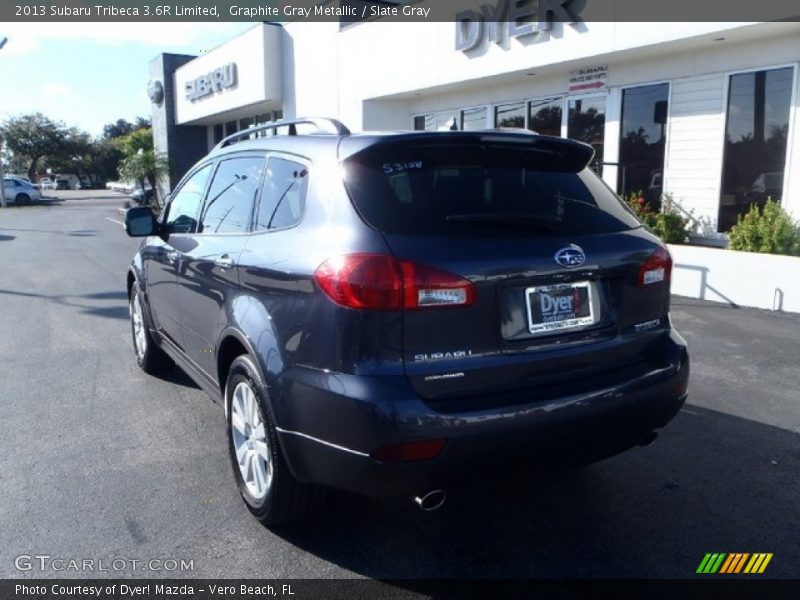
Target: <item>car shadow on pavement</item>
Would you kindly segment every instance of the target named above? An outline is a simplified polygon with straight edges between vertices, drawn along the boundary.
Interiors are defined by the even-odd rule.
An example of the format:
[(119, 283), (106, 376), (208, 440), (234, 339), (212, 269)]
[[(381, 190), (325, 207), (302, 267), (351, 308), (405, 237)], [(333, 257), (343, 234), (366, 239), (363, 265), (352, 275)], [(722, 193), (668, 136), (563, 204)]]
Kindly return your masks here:
[[(800, 434), (715, 411), (687, 406), (651, 447), (634, 449), (606, 461), (544, 480), (499, 475), (481, 480), (470, 490), (451, 491), (447, 503), (441, 510), (429, 514), (412, 507), (410, 498), (400, 510), (366, 499), (336, 493), (331, 506), (317, 520), (275, 531), (290, 543), (362, 576), (381, 579), (546, 578), (692, 578), (705, 552), (775, 552), (770, 576), (797, 577), (800, 560), (800, 520), (797, 516), (797, 500), (800, 496)], [(421, 593), (434, 592), (424, 581), (408, 582), (408, 589)]]
[(124, 290), (116, 290), (114, 291), (102, 292), (86, 294), (81, 297), (94, 300), (125, 300), (127, 306), (128, 297), (128, 293)]
[(192, 389), (201, 389), (179, 366), (174, 366), (153, 375), (166, 382)]

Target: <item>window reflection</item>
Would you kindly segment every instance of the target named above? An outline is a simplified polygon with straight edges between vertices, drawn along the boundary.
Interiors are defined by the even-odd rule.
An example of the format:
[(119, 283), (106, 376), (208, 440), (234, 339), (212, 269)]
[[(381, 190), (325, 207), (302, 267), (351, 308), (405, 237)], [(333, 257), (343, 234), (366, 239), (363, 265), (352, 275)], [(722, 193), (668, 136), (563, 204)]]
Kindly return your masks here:
[(495, 106), (495, 127), (504, 128), (525, 128), (525, 102), (518, 102)]
[(480, 108), (466, 109), (461, 111), (461, 129), (465, 131), (474, 130), (486, 130), (486, 119), (487, 111), (486, 107), (478, 107)]
[(595, 150), (595, 156), (591, 164), (592, 168), (599, 172), (602, 168), (604, 143), (605, 109), (606, 100), (605, 96), (573, 99), (569, 99), (568, 124), (568, 137), (580, 141), (590, 144)]
[(549, 99), (536, 100), (529, 102), (529, 129), (542, 135), (561, 136), (562, 110), (562, 98), (551, 98)]
[(669, 87), (667, 83), (624, 89), (623, 96), (618, 178), (618, 192), (623, 195), (633, 192), (640, 192), (651, 205), (657, 209), (660, 207), (661, 201), (665, 146), (665, 133), (668, 110), (668, 101)]
[(792, 67), (731, 75), (730, 80), (725, 139), (725, 144), (718, 228), (722, 232), (728, 231), (737, 222), (737, 218), (748, 211), (751, 205), (763, 206), (769, 197), (778, 202), (782, 199), (793, 72)]

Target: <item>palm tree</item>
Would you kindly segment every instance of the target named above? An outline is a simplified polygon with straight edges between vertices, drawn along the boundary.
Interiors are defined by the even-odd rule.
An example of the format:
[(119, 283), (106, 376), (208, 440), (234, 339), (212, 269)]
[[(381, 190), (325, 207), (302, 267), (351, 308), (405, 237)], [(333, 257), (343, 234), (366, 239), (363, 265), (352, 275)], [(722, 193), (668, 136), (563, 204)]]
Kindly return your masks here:
[(158, 194), (157, 181), (169, 173), (169, 163), (165, 155), (156, 152), (153, 146), (151, 129), (145, 128), (133, 132), (120, 138), (117, 144), (123, 153), (124, 157), (120, 162), (118, 168), (121, 177), (138, 182), (144, 191), (145, 182), (149, 183), (154, 194), (154, 203), (156, 208), (161, 209), (161, 201)]

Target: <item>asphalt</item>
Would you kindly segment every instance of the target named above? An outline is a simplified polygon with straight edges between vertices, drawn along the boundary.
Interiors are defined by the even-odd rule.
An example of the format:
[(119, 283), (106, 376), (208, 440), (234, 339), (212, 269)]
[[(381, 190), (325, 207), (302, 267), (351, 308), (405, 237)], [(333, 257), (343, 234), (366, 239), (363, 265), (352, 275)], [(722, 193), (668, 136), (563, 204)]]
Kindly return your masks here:
[[(800, 577), (800, 317), (679, 298), (673, 300), (672, 322), (689, 342), (693, 369), (687, 405), (654, 444), (548, 480), (501, 478), (484, 487), (452, 494), (444, 508), (430, 515), (405, 504), (398, 506), (335, 494), (326, 510), (308, 523), (272, 532), (252, 519), (237, 495), (226, 452), (222, 410), (177, 369), (163, 378), (148, 377), (137, 368), (132, 354), (124, 283), (125, 269), (138, 243), (126, 237), (120, 224), (123, 196), (104, 192), (72, 192), (35, 206), (0, 209), (0, 552), (0, 577), (175, 576), (200, 577), (433, 579), (438, 578), (692, 578), (705, 552), (773, 552), (768, 572), (772, 578)], [(192, 571), (170, 573), (127, 569), (119, 573), (18, 571), (14, 558), (37, 553), (68, 559), (190, 559)], [(408, 590), (425, 592), (424, 584), (408, 582)]]

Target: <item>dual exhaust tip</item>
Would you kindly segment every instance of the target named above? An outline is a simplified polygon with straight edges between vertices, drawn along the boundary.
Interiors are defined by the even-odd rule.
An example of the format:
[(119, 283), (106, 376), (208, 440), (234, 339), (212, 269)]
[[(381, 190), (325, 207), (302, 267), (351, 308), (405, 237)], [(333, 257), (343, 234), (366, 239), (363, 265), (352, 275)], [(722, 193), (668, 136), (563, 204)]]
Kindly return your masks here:
[(446, 500), (446, 493), (442, 490), (433, 490), (423, 495), (417, 496), (413, 498), (415, 504), (422, 510), (428, 512), (434, 511), (442, 507)]

